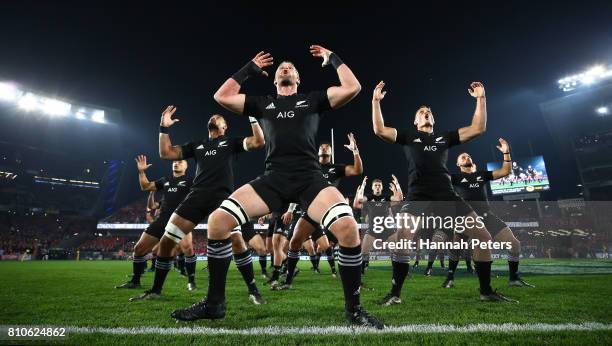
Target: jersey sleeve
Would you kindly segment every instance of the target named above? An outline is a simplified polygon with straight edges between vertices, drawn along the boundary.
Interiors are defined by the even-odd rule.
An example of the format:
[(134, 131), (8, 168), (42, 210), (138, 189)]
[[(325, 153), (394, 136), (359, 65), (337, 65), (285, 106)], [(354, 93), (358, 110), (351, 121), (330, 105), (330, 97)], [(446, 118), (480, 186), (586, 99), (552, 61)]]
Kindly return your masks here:
[(154, 183), (157, 191), (159, 191), (163, 190), (163, 187), (166, 181), (167, 181), (165, 177), (164, 177), (155, 181)]
[(482, 176), (485, 181), (489, 181), (494, 180), (493, 173), (493, 171), (483, 171), (481, 176)]
[(346, 176), (345, 171), (347, 165), (341, 164), (337, 164), (339, 165), (335, 165), (336, 169), (337, 170), (335, 170), (338, 177), (344, 177)]
[(238, 154), (244, 152), (245, 152), (244, 146), (243, 142), (244, 144), (245, 137), (233, 137), (232, 139), (231, 137), (232, 152), (236, 154)]
[(395, 143), (402, 145), (408, 145), (412, 143), (412, 142), (416, 137), (416, 130), (412, 129), (401, 129), (403, 130), (398, 130)]
[(264, 101), (265, 97), (260, 96), (256, 96), (246, 95), (243, 110), (243, 115), (250, 116), (254, 117), (258, 119), (263, 116), (263, 111), (265, 108)]
[(182, 154), (182, 158), (184, 159), (188, 159), (194, 157), (194, 142), (189, 142), (182, 145), (181, 146)]
[(451, 174), (451, 181), (452, 185), (458, 185), (461, 179), (461, 175), (459, 174), (453, 173), (455, 174)]
[(449, 131), (448, 131), (445, 136), (448, 140), (448, 147), (450, 147), (455, 146), (460, 144), (459, 133), (458, 129), (453, 130)]
[(311, 108), (316, 110), (320, 114), (321, 114), (332, 109), (326, 90), (316, 91), (310, 93), (309, 97), (311, 105)]

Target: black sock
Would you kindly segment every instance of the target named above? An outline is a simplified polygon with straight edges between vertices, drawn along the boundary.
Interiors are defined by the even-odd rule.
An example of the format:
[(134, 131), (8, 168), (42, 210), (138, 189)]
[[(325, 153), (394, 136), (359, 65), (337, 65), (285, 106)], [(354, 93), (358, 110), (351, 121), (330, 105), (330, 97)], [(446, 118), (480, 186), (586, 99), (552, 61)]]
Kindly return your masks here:
[(186, 273), (188, 277), (188, 282), (193, 283), (195, 283), (195, 279), (196, 265), (197, 258), (196, 255), (191, 255), (193, 256), (189, 256), (185, 257), (185, 267)]
[(312, 255), (314, 256), (310, 256), (310, 260), (312, 265), (314, 269), (318, 269), (318, 265), (316, 255)]
[(241, 274), (247, 286), (249, 293), (257, 293), (258, 291), (256, 284), (256, 281), (254, 277), (254, 273), (251, 254), (250, 249), (242, 253), (234, 255), (234, 259), (235, 263)]
[(447, 279), (450, 280), (454, 280), (454, 274), (458, 265), (459, 262), (456, 260), (449, 259), (449, 263), (447, 275)]
[(172, 257), (158, 257), (156, 263), (156, 269), (155, 273), (153, 286), (151, 290), (152, 292), (160, 294), (167, 275), (172, 267)]
[(182, 254), (177, 256), (177, 267), (181, 273), (184, 273), (185, 271), (185, 256)]
[(321, 254), (317, 253), (316, 254), (315, 256), (316, 268), (319, 268), (320, 258), (321, 258)]
[(286, 259), (282, 262), (280, 270), (280, 274), (286, 274), (287, 270), (287, 261)]
[(509, 279), (512, 280), (517, 280), (518, 278), (518, 272), (519, 262), (517, 261), (508, 261), (509, 271)]
[(269, 256), (271, 256), (271, 267), (274, 267), (274, 253), (273, 253)]
[(491, 266), (492, 262), (490, 261), (480, 262), (482, 261), (474, 261), (480, 285), (480, 290), (481, 294), (489, 294), (493, 291), (490, 285), (491, 279)]
[(294, 278), (295, 269), (299, 260), (299, 251), (295, 251), (289, 250), (288, 254), (287, 267), (287, 276), (285, 282), (287, 284), (292, 284), (293, 276)]
[(391, 293), (395, 296), (400, 297), (403, 284), (407, 275), (409, 271), (409, 263), (404, 263), (393, 260), (392, 263), (392, 284)]
[(335, 274), (336, 272), (335, 262), (334, 257), (333, 250), (331, 247), (326, 250), (326, 252), (327, 260), (331, 269), (332, 273)]
[(434, 262), (435, 261), (428, 261), (427, 268), (428, 269), (432, 269)]
[(470, 257), (466, 257), (465, 260), (468, 271), (469, 270), (473, 269), (472, 264), (471, 258)]
[(344, 247), (340, 246), (339, 257), (339, 271), (343, 287), (345, 299), (345, 308), (353, 313), (360, 304), (360, 297), (361, 269), (362, 260), (361, 255), (361, 246), (357, 246), (352, 248)]
[(208, 250), (208, 266), (209, 272), (208, 301), (213, 304), (220, 304), (225, 302), (225, 290), (227, 275), (232, 256), (232, 249), (231, 238), (220, 240), (209, 240), (207, 248)]
[(135, 284), (140, 284), (140, 278), (144, 271), (146, 266), (146, 260), (144, 256), (134, 256), (133, 259), (133, 272), (132, 279), (131, 281)]
[(443, 256), (441, 259), (440, 257), (440, 264), (443, 269), (445, 266), (445, 265), (444, 261), (445, 263), (444, 258)]
[(415, 260), (414, 266), (418, 266), (419, 264), (419, 260)]
[(261, 268), (262, 273), (266, 273), (267, 270), (266, 269), (267, 255), (262, 255), (260, 256), (259, 257), (259, 261)]
[(151, 261), (151, 269), (154, 270), (155, 270), (156, 262), (157, 257), (156, 256), (152, 258)]
[(365, 270), (369, 263), (369, 254), (365, 254), (367, 255), (362, 255), (361, 273), (363, 275), (365, 274)]
[(274, 269), (272, 274), (271, 281), (274, 281), (279, 279), (281, 268), (281, 266), (274, 266)]

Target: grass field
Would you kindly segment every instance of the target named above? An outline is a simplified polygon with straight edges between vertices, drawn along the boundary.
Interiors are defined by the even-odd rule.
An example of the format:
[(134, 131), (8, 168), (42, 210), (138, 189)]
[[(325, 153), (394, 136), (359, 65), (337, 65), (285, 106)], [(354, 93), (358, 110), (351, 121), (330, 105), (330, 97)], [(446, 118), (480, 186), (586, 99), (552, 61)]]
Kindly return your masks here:
[[(220, 321), (201, 321), (190, 324), (176, 324), (168, 315), (173, 309), (187, 306), (200, 299), (205, 292), (207, 276), (198, 262), (198, 292), (186, 291), (186, 279), (175, 273), (170, 273), (161, 300), (145, 302), (128, 302), (129, 297), (138, 294), (143, 290), (115, 290), (113, 286), (124, 281), (131, 268), (131, 262), (99, 261), (0, 262), (0, 272), (3, 282), (0, 288), (0, 325), (57, 326), (70, 327), (67, 340), (9, 341), (0, 339), (2, 344), (79, 344), (147, 345), (224, 344), (367, 344), (371, 345), (404, 343), (433, 344), (612, 344), (612, 261), (544, 260), (526, 260), (521, 264), (525, 279), (536, 285), (536, 289), (508, 288), (504, 261), (498, 261), (494, 266), (493, 285), (509, 296), (519, 300), (519, 304), (478, 302), (476, 278), (459, 269), (455, 289), (440, 289), (444, 273), (438, 266), (433, 277), (423, 277), (421, 267), (411, 274), (403, 289), (403, 304), (390, 307), (377, 306), (375, 302), (387, 292), (390, 282), (390, 269), (388, 263), (373, 261), (364, 280), (373, 290), (362, 291), (362, 301), (365, 307), (391, 327), (392, 332), (376, 333), (344, 328), (319, 329), (328, 335), (317, 335), (310, 327), (346, 326), (342, 317), (343, 303), (340, 280), (331, 278), (326, 261), (321, 261), (322, 275), (309, 272), (310, 262), (300, 261), (302, 271), (290, 291), (272, 292), (258, 280), (260, 289), (268, 301), (268, 305), (256, 306), (249, 304), (244, 283), (233, 264), (228, 278), (227, 317)], [(142, 280), (146, 288), (152, 283), (153, 273), (146, 273)], [(270, 335), (269, 325), (283, 332), (280, 336)], [(259, 273), (259, 264), (254, 262), (255, 270)]]

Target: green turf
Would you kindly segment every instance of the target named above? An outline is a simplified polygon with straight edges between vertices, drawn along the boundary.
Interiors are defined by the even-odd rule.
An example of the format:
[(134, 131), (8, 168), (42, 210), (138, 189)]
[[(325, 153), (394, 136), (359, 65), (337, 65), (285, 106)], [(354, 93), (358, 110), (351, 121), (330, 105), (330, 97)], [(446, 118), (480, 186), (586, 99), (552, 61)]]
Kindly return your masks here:
[[(476, 277), (459, 273), (454, 290), (441, 289), (443, 271), (437, 267), (433, 277), (424, 277), (420, 266), (404, 284), (402, 305), (384, 308), (374, 303), (388, 291), (391, 274), (388, 263), (372, 263), (364, 280), (372, 290), (362, 291), (362, 301), (369, 311), (389, 325), (426, 324), (433, 323), (463, 325), (478, 323), (572, 323), (593, 322), (612, 323), (612, 261), (575, 261), (523, 260), (524, 268), (547, 268), (565, 275), (548, 275), (526, 274), (525, 279), (536, 285), (537, 289), (507, 288), (503, 261), (496, 261), (493, 286), (521, 302), (516, 304), (483, 303), (478, 301)], [(206, 286), (206, 271), (197, 270), (199, 291), (193, 292), (186, 291), (186, 280), (174, 272), (169, 274), (162, 300), (130, 303), (127, 299), (143, 290), (114, 290), (113, 286), (124, 281), (131, 268), (130, 262), (106, 261), (77, 262), (63, 261), (45, 262), (0, 262), (0, 274), (4, 281), (0, 288), (0, 325), (37, 325), (115, 327), (177, 327), (168, 315), (173, 309), (189, 305), (202, 297)], [(260, 283), (260, 288), (269, 303), (264, 306), (254, 306), (248, 302), (245, 286), (238, 272), (232, 264), (227, 286), (228, 313), (223, 321), (200, 321), (195, 325), (236, 329), (263, 326), (314, 326), (343, 325), (342, 313), (343, 303), (340, 281), (331, 277), (326, 261), (321, 261), (322, 275), (310, 273), (308, 261), (301, 261), (302, 273), (296, 278), (293, 291), (272, 292)], [(281, 342), (287, 344), (347, 343), (356, 344), (390, 344), (400, 342), (439, 344), (491, 343), (574, 344), (612, 344), (612, 331), (582, 332), (546, 332), (447, 334), (397, 334), (321, 337), (306, 335), (283, 336), (277, 340), (269, 336), (241, 337), (234, 335), (212, 336), (171, 336), (157, 335), (137, 336), (88, 334), (72, 335), (60, 343), (83, 344), (184, 344), (194, 341), (240, 344)], [(151, 285), (153, 274), (147, 272), (142, 281), (145, 287)], [(590, 267), (601, 268), (600, 274), (581, 274)], [(254, 262), (255, 270), (259, 273), (259, 264)]]

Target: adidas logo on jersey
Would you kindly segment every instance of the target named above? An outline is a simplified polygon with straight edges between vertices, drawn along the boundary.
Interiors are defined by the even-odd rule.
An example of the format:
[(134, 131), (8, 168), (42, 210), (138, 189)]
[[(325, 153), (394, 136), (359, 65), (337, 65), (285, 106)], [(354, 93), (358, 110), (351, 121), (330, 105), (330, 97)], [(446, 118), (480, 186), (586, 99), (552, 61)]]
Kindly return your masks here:
[(276, 108), (273, 102), (271, 103), (267, 106), (266, 105), (265, 109), (274, 109)]
[(421, 143), (422, 142), (420, 138), (417, 138), (412, 141), (415, 143)]
[(461, 183), (466, 183), (469, 181), (465, 178), (464, 177), (461, 181)]
[(201, 145), (200, 145), (195, 149), (204, 149), (204, 147), (201, 143)]
[(227, 143), (226, 143), (227, 141), (225, 140), (223, 141), (222, 141), (218, 143), (218, 147), (227, 147)]
[(168, 186), (171, 184), (169, 182), (165, 182), (164, 186)]

